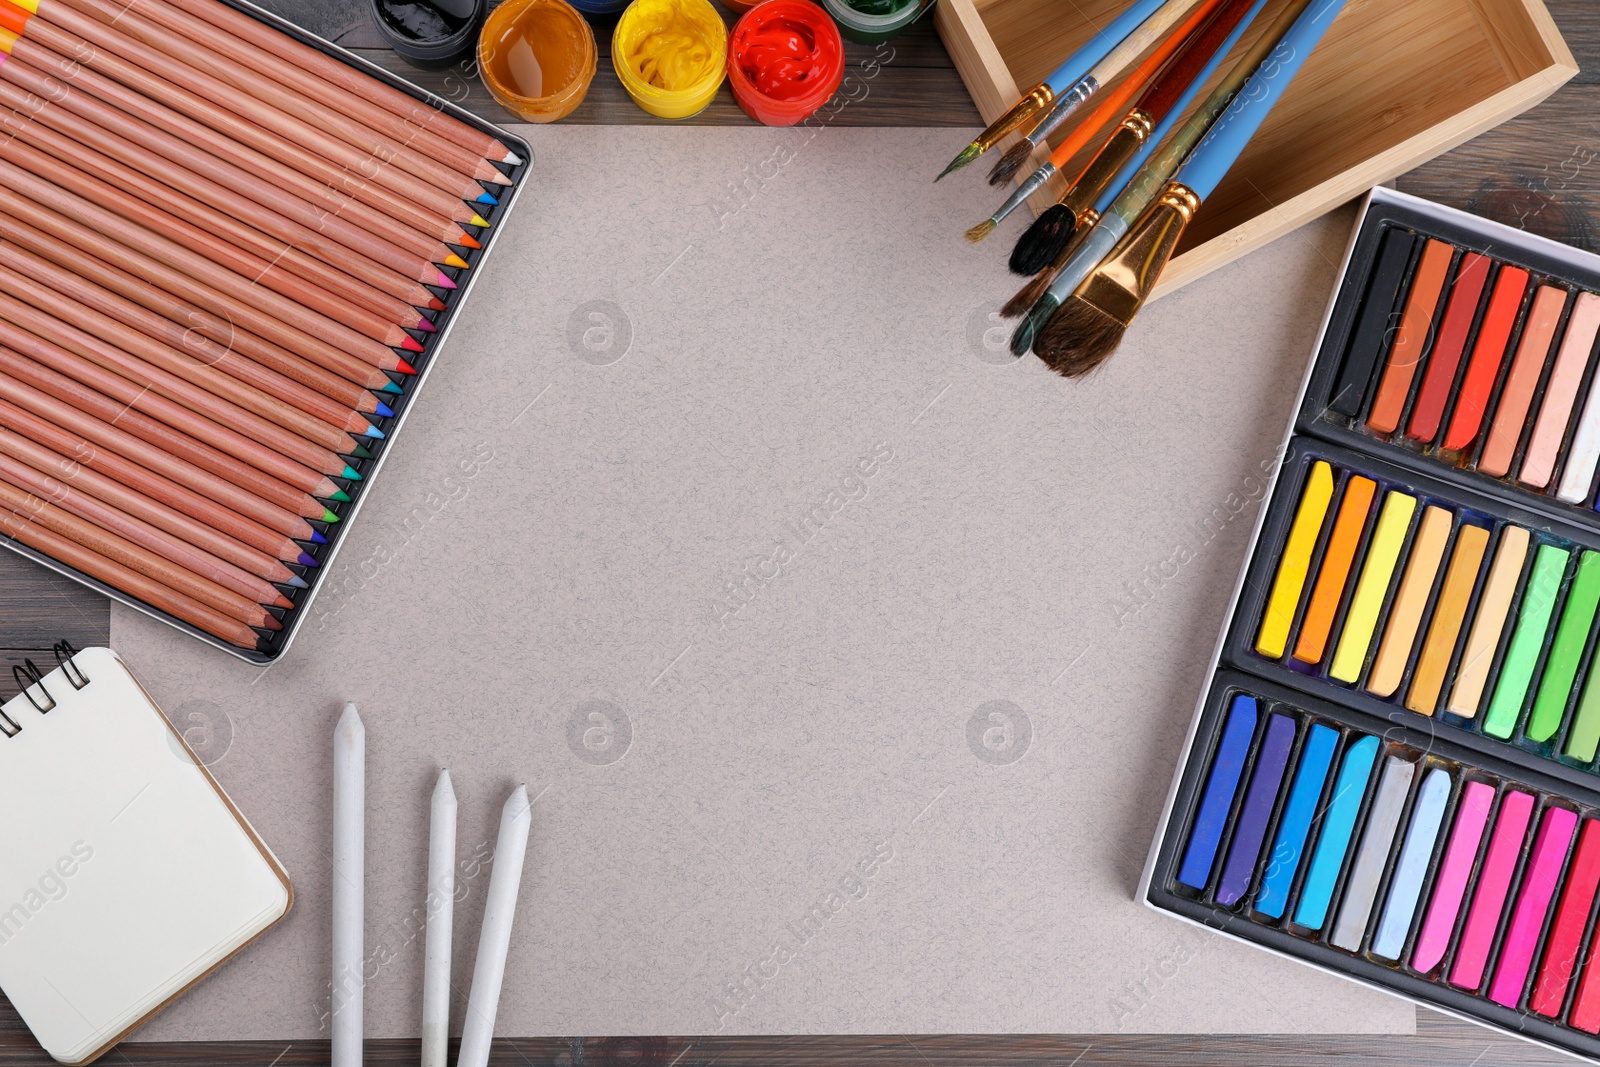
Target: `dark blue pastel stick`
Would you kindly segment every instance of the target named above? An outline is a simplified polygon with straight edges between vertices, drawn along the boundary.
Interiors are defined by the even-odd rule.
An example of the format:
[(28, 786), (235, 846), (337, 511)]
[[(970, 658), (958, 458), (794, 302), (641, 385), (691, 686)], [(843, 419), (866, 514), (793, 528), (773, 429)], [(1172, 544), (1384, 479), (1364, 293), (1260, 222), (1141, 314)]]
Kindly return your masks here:
[(1318, 724), (1311, 727), (1301, 751), (1300, 761), (1255, 904), (1255, 909), (1273, 918), (1280, 918), (1286, 909), (1290, 890), (1299, 867), (1308, 835), (1332, 762), (1338, 739), (1337, 730)]
[(1178, 882), (1202, 890), (1208, 882), (1218, 848), (1253, 738), (1258, 717), (1257, 700), (1241, 693), (1233, 699), (1178, 876)]
[(1244, 802), (1239, 814), (1216, 896), (1217, 904), (1230, 907), (1247, 892), (1259, 859), (1266, 829), (1275, 805), (1296, 731), (1294, 720), (1285, 715), (1275, 714), (1270, 717)]

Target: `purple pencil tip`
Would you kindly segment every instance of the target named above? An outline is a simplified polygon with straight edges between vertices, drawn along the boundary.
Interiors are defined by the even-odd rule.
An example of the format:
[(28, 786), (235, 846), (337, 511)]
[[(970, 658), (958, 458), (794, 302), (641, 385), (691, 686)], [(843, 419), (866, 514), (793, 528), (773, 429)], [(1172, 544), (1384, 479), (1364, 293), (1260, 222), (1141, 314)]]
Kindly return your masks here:
[(306, 553), (302, 552), (298, 561), (300, 565), (308, 567), (316, 567), (320, 565), (318, 561), (313, 557)]

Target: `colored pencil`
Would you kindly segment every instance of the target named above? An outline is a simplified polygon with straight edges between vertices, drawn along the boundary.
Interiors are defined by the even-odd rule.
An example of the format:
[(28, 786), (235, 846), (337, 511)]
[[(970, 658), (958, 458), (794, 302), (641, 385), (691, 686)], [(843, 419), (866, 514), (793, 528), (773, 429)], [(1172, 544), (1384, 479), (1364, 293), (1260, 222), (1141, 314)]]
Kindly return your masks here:
[(0, 532), (15, 540), (178, 619), (238, 647), (255, 650), (263, 644), (262, 636), (245, 624), (164, 585), (135, 570), (32, 522), (21, 512), (0, 508)]

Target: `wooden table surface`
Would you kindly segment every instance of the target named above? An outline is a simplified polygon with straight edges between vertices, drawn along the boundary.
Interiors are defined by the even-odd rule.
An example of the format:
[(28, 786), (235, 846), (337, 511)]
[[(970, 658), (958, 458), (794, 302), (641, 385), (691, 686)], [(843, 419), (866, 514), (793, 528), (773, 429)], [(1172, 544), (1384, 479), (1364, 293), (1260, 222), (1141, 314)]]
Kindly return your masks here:
[[(906, 1037), (756, 1038), (503, 1039), (496, 1042), (494, 1064), (551, 1067), (698, 1067), (752, 1064), (890, 1064), (926, 1067), (1029, 1065), (1201, 1065), (1423, 1064), (1480, 1067), (1508, 1064), (1565, 1064), (1572, 1060), (1421, 1008), (1415, 1038), (1072, 1035)], [(1594, 251), (1600, 241), (1600, 4), (1593, 0), (1546, 0), (1583, 71), (1541, 106), (1398, 180), (1399, 188)], [(14, 695), (9, 667), (26, 656), (49, 661), (48, 647), (62, 637), (81, 647), (108, 642), (109, 614), (106, 600), (5, 552), (0, 557), (0, 696)], [(865, 101), (839, 112), (834, 124), (873, 126), (977, 126), (979, 117), (927, 19), (888, 46), (894, 50)], [(256, 0), (273, 10), (497, 122), (511, 121), (466, 69), (432, 73), (415, 71), (383, 48), (366, 18), (366, 0)], [(326, 1041), (171, 1045), (123, 1044), (105, 1057), (107, 1064), (228, 1064), (288, 1067), (328, 1062)], [(609, 28), (600, 29), (601, 65), (588, 98), (568, 122), (624, 124), (657, 122), (627, 100), (609, 67)], [(8, 1003), (0, 997), (0, 1066), (51, 1064)], [(419, 1047), (415, 1041), (368, 1042), (369, 1064), (415, 1064)], [(713, 104), (690, 124), (751, 124), (724, 87)], [(872, 48), (849, 45), (852, 56), (867, 56)]]

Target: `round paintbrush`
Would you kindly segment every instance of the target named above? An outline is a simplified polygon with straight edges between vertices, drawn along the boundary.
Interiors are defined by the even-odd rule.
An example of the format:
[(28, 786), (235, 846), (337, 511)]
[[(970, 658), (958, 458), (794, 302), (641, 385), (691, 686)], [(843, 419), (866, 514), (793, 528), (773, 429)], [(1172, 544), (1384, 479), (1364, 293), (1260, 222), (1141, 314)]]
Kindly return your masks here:
[(1264, 32), (1194, 112), (1135, 175), (1100, 218), (1014, 332), (1010, 344), (1012, 353), (1019, 356), (1029, 351), (1040, 328), (1086, 276), (1103, 260), (1144, 210), (1155, 200), (1173, 173), (1221, 115), (1258, 66), (1266, 59), (1313, 0), (1290, 0), (1273, 25)]
[(992, 123), (951, 161), (935, 181), (965, 166), (991, 148), (1007, 134), (1017, 129), (1053, 102), (1058, 95), (1076, 83), (1122, 40), (1143, 22), (1162, 4), (1164, 0), (1138, 0), (1066, 59), (1042, 82), (1028, 90), (1011, 108)]
[[(1163, 37), (1146, 58), (1109, 94), (1106, 102), (1081, 122), (1051, 156), (1051, 162), (1057, 169), (1089, 143), (1099, 131), (1113, 122), (1131, 100), (1155, 78), (1167, 62), (1214, 14), (1224, 0), (1202, 0), (1172, 32)], [(1015, 144), (1003, 154), (989, 174), (989, 185), (1000, 185), (1010, 180), (1072, 113), (1075, 105), (1070, 94), (1063, 98)], [(1061, 149), (1070, 144), (1075, 146), (1063, 156)], [(1097, 77), (1099, 66), (1089, 77)], [(1109, 64), (1113, 57), (1109, 55), (1104, 64)], [(1099, 78), (1102, 84), (1110, 79)]]
[(1114, 352), (1132, 321), (1149, 296), (1186, 227), (1205, 198), (1215, 190), (1343, 7), (1346, 0), (1321, 0), (1303, 13), (1162, 191), (1154, 206), (1142, 214), (1108, 257), (1074, 291), (1040, 333), (1033, 347), (1037, 355), (1061, 375), (1076, 378), (1098, 367)]
[[(1264, 5), (1266, 0), (1228, 0), (1195, 35), (1188, 39), (1156, 81), (1143, 92), (1135, 108), (1122, 120), (1127, 136), (1119, 129), (1069, 188), (1059, 203), (1046, 210), (1017, 242), (1009, 262), (1012, 272), (1031, 275), (1045, 268), (1067, 244), (1093, 205), (1097, 221), (1120, 189), (1163, 140)], [(1024, 197), (1043, 184), (1072, 158), (1067, 141), (1019, 188)], [(1145, 136), (1152, 122), (1156, 128)]]

